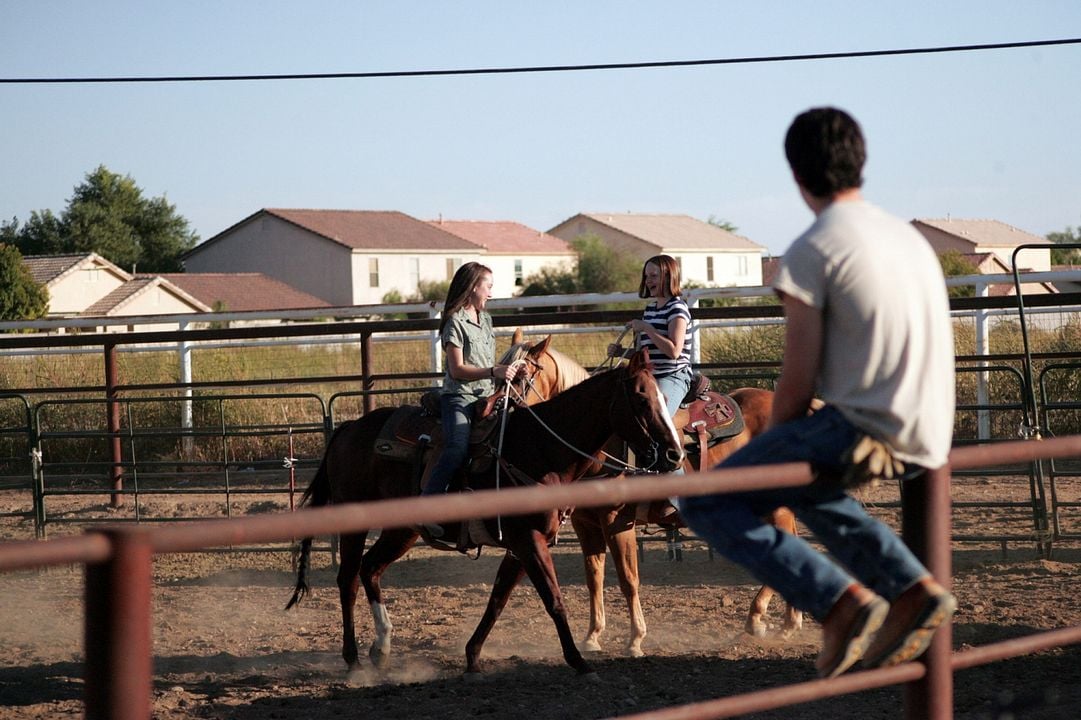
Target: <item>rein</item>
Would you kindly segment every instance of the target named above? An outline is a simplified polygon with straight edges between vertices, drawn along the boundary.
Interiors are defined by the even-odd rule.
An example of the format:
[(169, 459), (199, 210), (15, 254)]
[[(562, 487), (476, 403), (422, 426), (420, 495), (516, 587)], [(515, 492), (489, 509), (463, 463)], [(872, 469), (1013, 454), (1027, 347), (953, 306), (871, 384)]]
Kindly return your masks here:
[[(541, 419), (529, 405), (523, 405), (519, 408), (528, 411), (541, 426), (545, 430), (554, 438), (571, 451), (583, 458), (596, 461), (593, 455), (588, 454), (567, 441)], [(619, 463), (624, 467), (612, 465), (604, 461), (600, 463), (603, 468), (619, 472), (632, 471), (638, 473), (648, 473), (653, 472), (616, 459), (605, 453), (607, 457)], [(636, 417), (637, 421), (648, 438), (648, 433), (643, 422)], [(609, 416), (614, 415), (614, 398), (609, 407)], [(497, 449), (497, 454), (501, 454), (502, 436), (500, 436), (500, 445)], [(626, 396), (626, 387), (624, 383), (623, 389)], [(498, 487), (498, 473), (497, 475), (497, 489)]]

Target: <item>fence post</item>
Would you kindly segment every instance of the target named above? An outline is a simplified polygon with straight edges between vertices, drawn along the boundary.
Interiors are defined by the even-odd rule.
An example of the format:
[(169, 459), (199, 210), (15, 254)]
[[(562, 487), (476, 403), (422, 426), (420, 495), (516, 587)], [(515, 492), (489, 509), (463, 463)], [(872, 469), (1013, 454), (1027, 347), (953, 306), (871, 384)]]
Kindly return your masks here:
[[(194, 423), (192, 379), (192, 346), (188, 340), (182, 339), (178, 344), (180, 376), (180, 383), (184, 384), (183, 398), (181, 407), (182, 453), (183, 459), (188, 460), (192, 459), (194, 454), (194, 437), (192, 433)], [(178, 328), (182, 331), (189, 329), (187, 321), (181, 321)]]
[(123, 490), (122, 467), (122, 446), (120, 434), (120, 410), (117, 391), (118, 380), (117, 361), (117, 346), (115, 342), (107, 342), (104, 346), (105, 372), (105, 387), (107, 403), (107, 429), (110, 437), (111, 457), (111, 465), (110, 476), (113, 493), (111, 497), (111, 505), (114, 509), (123, 506), (123, 496), (119, 493)]
[(363, 398), (363, 410), (364, 414), (370, 413), (375, 409), (374, 398), (369, 393), (375, 385), (371, 378), (372, 372), (372, 334), (366, 331), (361, 334), (361, 372), (363, 379), (362, 388), (366, 393)]
[[(948, 589), (952, 587), (952, 552), (951, 529), (950, 469), (948, 465), (928, 472), (916, 478), (901, 482), (902, 536), (906, 543), (940, 583)], [(926, 667), (926, 674), (919, 680), (906, 684), (904, 691), (905, 719), (910, 720), (951, 720), (953, 716), (952, 624), (948, 623), (938, 629), (929, 648), (921, 659)]]
[(85, 715), (88, 720), (148, 720), (151, 716), (152, 648), (151, 599), (153, 550), (147, 531), (136, 528), (100, 530), (109, 539), (112, 551), (106, 562), (87, 565), (85, 575)]

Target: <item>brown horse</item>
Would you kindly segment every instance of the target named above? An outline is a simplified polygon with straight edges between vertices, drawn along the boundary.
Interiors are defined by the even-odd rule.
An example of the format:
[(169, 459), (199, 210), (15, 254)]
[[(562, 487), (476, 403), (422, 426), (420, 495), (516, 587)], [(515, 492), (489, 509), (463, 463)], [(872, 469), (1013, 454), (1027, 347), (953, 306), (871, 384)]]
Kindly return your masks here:
[[(648, 506), (622, 505), (602, 508), (576, 508), (570, 519), (580, 541), (584, 558), (586, 581), (590, 599), (590, 627), (581, 646), (586, 651), (597, 652), (601, 650), (599, 638), (606, 626), (603, 589), (606, 548), (611, 551), (621, 589), (626, 601), (630, 618), (631, 634), (627, 644), (627, 654), (637, 657), (644, 655), (641, 646), (647, 630), (640, 599), (636, 523), (646, 517)], [(709, 447), (705, 468), (714, 467), (765, 429), (772, 410), (773, 392), (756, 388), (738, 388), (728, 395), (738, 404), (744, 420), (744, 429), (737, 435)], [(745, 624), (745, 632), (758, 637), (765, 636), (767, 629), (765, 618), (774, 590), (763, 585), (753, 598)], [(790, 533), (796, 533), (795, 516), (786, 508), (779, 508), (768, 517), (769, 522)], [(802, 627), (802, 612), (788, 604), (784, 617), (783, 634), (787, 636)], [(688, 454), (683, 466), (686, 472), (693, 472), (702, 465), (699, 456)], [(675, 426), (679, 428), (686, 426), (687, 410), (680, 410), (675, 417)], [(671, 527), (684, 527), (676, 514), (660, 521)]]
[[(502, 484), (562, 484), (580, 479), (601, 447), (614, 433), (640, 452), (657, 457), (658, 469), (670, 469), (683, 460), (683, 450), (644, 355), (640, 353), (626, 366), (594, 376), (544, 402), (514, 410), (506, 419), (499, 459), (479, 471), (471, 471), (467, 481), (470, 489), (492, 489), (502, 476)], [(481, 648), (517, 584), (528, 575), (556, 627), (565, 661), (579, 673), (592, 673), (573, 640), (549, 548), (560, 526), (560, 512), (556, 510), (515, 517), (485, 518), (468, 526), (483, 525), (484, 531), (474, 544), (498, 545), (507, 551), (499, 568), (485, 613), (466, 646), (466, 673), (478, 673)], [(332, 436), (317, 474), (301, 502), (311, 506), (409, 496), (420, 492), (415, 470), (409, 463), (378, 454), (376, 447), (382, 428), (397, 408), (382, 408), (340, 426)], [(384, 528), (371, 548), (364, 552), (367, 530), (340, 537), (340, 567), (337, 577), (343, 621), (343, 657), (351, 671), (359, 668), (353, 609), (361, 581), (372, 613), (375, 637), (369, 649), (370, 660), (379, 667), (387, 661), (391, 648), (391, 625), (380, 583), (383, 572), (412, 547), (422, 532), (418, 527)], [(302, 540), (296, 588), (287, 607), (292, 607), (309, 592), (311, 537)], [(461, 549), (427, 539), (437, 549)], [(451, 536), (457, 523), (444, 523)], [(598, 413), (581, 412), (581, 408), (598, 408)]]
[[(632, 628), (626, 651), (633, 656), (642, 656), (641, 644), (646, 634), (646, 624), (640, 603), (636, 524), (647, 517), (648, 504), (593, 508), (576, 508), (570, 518), (582, 547), (586, 580), (590, 598), (590, 627), (581, 646), (588, 651), (600, 651), (599, 638), (606, 625), (603, 590), (606, 547), (612, 553), (621, 590), (627, 603)], [(745, 424), (741, 433), (708, 447), (705, 467), (713, 468), (765, 429), (772, 410), (773, 395), (771, 391), (755, 388), (739, 388), (729, 395), (739, 406)], [(537, 386), (555, 393), (566, 387), (570, 379), (587, 377), (588, 372), (572, 358), (548, 347), (549, 337), (545, 342), (544, 351), (531, 356), (531, 376)], [(763, 585), (753, 598), (745, 624), (745, 631), (757, 637), (765, 636), (767, 630), (766, 615), (775, 591)], [(769, 516), (769, 521), (779, 528), (794, 534), (796, 530), (795, 518), (787, 508), (780, 508)], [(789, 605), (786, 609), (782, 631), (786, 636), (802, 627), (802, 612)], [(688, 453), (683, 470), (691, 471), (702, 466), (700, 455)], [(681, 409), (674, 420), (677, 428), (687, 426), (687, 411)], [(676, 514), (662, 520), (667, 527), (684, 527)], [(521, 337), (516, 334), (516, 342), (521, 343)]]

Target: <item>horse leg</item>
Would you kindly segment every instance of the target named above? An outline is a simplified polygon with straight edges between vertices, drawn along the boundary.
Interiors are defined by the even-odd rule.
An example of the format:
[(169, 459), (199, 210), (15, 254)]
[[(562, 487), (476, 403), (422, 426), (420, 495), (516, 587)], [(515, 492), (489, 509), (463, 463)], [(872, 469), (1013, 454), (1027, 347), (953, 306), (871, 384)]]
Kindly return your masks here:
[(482, 647), (492, 628), (504, 609), (514, 588), (518, 585), (525, 572), (521, 562), (512, 552), (508, 551), (499, 566), (488, 604), (480, 622), (466, 645), (466, 676), (480, 673), (479, 658)]
[(589, 596), (590, 610), (590, 622), (587, 634), (581, 645), (581, 649), (586, 652), (598, 652), (602, 650), (599, 640), (600, 635), (606, 628), (606, 620), (604, 600), (604, 575), (606, 556), (606, 547), (604, 533), (597, 520), (596, 514), (600, 511), (589, 509), (584, 509), (571, 514), (571, 520), (580, 544), (583, 555), (586, 584)]
[[(369, 660), (377, 667), (384, 668), (390, 655), (393, 628), (383, 600), (380, 580), (383, 573), (389, 565), (404, 555), (414, 544), (419, 536), (416, 530), (409, 528), (383, 529), (378, 539), (363, 557), (359, 570), (360, 579), (363, 583), (373, 620), (374, 638), (369, 648)], [(353, 644), (353, 662), (356, 663), (356, 644), (354, 639)]]
[[(796, 519), (794, 513), (786, 507), (780, 507), (773, 511), (770, 517), (770, 522), (780, 529), (793, 535), (797, 534)], [(790, 604), (786, 604), (786, 608), (782, 631), (782, 637), (788, 638), (803, 627), (803, 612)]]
[(543, 533), (531, 530), (529, 544), (521, 543), (522, 547), (512, 549), (521, 560), (526, 573), (529, 577), (542, 600), (549, 615), (555, 624), (565, 661), (581, 675), (588, 675), (596, 677), (592, 667), (585, 661), (574, 642), (554, 565), (547, 544), (547, 539)]
[(637, 550), (637, 543), (633, 523), (631, 527), (608, 533), (608, 546), (612, 554), (619, 580), (620, 587), (628, 607), (631, 634), (627, 646), (627, 653), (633, 657), (642, 657), (644, 653), (641, 646), (647, 631), (639, 593), (640, 583)]
[[(756, 637), (764, 637), (767, 632), (767, 624), (765, 620), (770, 602), (775, 594), (775, 590), (764, 585), (754, 597), (745, 625), (745, 632)], [(797, 532), (794, 514), (788, 508), (780, 507), (773, 511), (768, 518), (769, 522), (781, 530), (793, 534)], [(782, 630), (782, 637), (788, 637), (802, 628), (803, 612), (789, 604), (787, 604)]]
[(358, 574), (367, 534), (368, 533), (344, 534), (339, 537), (339, 557), (340, 563), (337, 576), (343, 625), (342, 648), (342, 655), (351, 673), (357, 667), (358, 653), (355, 632), (354, 607), (359, 587)]

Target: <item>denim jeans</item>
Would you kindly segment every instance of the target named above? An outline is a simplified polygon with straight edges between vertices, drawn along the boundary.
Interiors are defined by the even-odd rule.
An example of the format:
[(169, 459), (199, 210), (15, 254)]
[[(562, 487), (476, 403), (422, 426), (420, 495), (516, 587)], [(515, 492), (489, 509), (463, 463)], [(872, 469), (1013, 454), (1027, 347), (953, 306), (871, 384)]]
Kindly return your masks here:
[[(666, 376), (655, 378), (659, 388), (665, 397), (667, 410), (670, 418), (674, 418), (676, 413), (679, 409), (680, 403), (689, 391), (693, 373), (688, 366)], [(683, 468), (678, 468), (673, 474), (684, 474)]]
[(476, 398), (457, 394), (444, 394), (439, 397), (443, 435), (443, 449), (431, 472), (422, 494), (427, 495), (438, 494), (446, 492), (455, 474), (465, 461), (468, 451), (468, 445), (471, 428), (472, 413), (471, 406)]
[[(816, 482), (809, 486), (681, 498), (680, 508), (687, 525), (725, 557), (745, 567), (758, 581), (772, 587), (793, 605), (822, 620), (854, 578), (887, 600), (893, 600), (928, 572), (890, 527), (870, 516), (858, 501), (847, 495), (836, 483)], [(810, 416), (785, 423), (755, 438), (718, 467), (729, 467), (807, 461), (816, 469), (835, 471), (843, 466), (843, 455), (861, 433), (835, 408), (828, 406)], [(779, 506), (788, 506), (828, 550), (832, 559), (798, 537), (782, 532), (761, 518)]]

